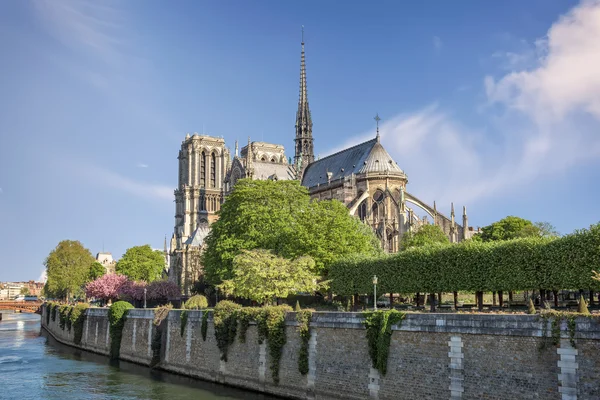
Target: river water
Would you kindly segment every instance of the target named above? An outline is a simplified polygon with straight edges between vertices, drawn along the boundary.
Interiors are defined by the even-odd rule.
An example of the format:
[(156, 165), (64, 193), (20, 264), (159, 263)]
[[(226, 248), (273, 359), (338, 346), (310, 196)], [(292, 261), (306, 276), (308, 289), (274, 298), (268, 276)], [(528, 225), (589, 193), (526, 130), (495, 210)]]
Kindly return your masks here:
[(150, 369), (142, 366), (122, 361), (112, 365), (107, 357), (71, 348), (57, 342), (44, 331), (40, 332), (40, 317), (35, 314), (15, 314), (3, 313), (3, 319), (0, 323), (0, 399), (54, 399), (58, 400), (77, 399), (100, 399), (205, 400), (232, 400), (237, 399), (260, 400), (273, 400), (273, 397), (257, 394)]

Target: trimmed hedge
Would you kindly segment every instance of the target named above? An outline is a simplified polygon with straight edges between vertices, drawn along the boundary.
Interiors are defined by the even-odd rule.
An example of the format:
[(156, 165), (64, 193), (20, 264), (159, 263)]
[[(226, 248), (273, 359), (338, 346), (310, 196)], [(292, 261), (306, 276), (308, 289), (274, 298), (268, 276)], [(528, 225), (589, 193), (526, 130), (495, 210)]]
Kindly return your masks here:
[(336, 262), (331, 266), (328, 278), (332, 280), (331, 288), (335, 294), (344, 295), (373, 292), (372, 277), (377, 274), (379, 281), (377, 288), (379, 293), (443, 292), (464, 291), (510, 291), (540, 289), (600, 289), (600, 282), (592, 279), (592, 270), (600, 269), (600, 223), (558, 239), (552, 240), (534, 238), (495, 242), (480, 242), (468, 241), (457, 244), (433, 246), (411, 249), (392, 255), (373, 258), (351, 257)]

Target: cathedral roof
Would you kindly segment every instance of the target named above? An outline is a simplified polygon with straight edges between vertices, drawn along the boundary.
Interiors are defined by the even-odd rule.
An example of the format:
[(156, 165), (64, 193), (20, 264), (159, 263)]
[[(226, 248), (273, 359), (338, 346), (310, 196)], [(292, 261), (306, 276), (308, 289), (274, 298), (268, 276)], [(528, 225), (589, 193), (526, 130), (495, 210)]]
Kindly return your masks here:
[(291, 180), (295, 179), (295, 174), (293, 166), (288, 164), (282, 164), (278, 163), (268, 162), (253, 161), (252, 164), (253, 171), (253, 175), (254, 179), (266, 180), (267, 179), (286, 180)]
[(199, 247), (203, 245), (205, 239), (210, 231), (209, 225), (205, 223), (201, 223), (189, 238), (185, 242), (186, 245), (195, 246)]
[(302, 180), (302, 185), (310, 188), (318, 185), (327, 184), (329, 180), (334, 181), (354, 174), (375, 173), (405, 174), (400, 168), (381, 144), (377, 138), (373, 139), (343, 150), (309, 164), (304, 173)]

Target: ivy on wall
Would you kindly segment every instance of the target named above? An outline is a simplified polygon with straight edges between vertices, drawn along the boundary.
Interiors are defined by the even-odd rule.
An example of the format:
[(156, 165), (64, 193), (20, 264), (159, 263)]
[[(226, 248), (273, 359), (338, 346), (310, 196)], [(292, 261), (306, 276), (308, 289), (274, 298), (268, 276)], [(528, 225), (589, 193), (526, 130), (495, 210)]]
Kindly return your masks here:
[(306, 375), (309, 371), (309, 343), (311, 336), (310, 327), (310, 323), (312, 318), (312, 314), (313, 310), (300, 310), (296, 312), (296, 317), (298, 324), (298, 331), (300, 335), (301, 343), (299, 352), (298, 367), (299, 371), (302, 375)]
[(110, 334), (111, 342), (110, 355), (111, 359), (115, 360), (119, 358), (122, 334), (126, 316), (128, 310), (134, 308), (134, 306), (127, 302), (123, 301), (114, 302), (109, 309), (108, 316), (110, 327)]
[(154, 309), (153, 328), (153, 333), (151, 345), (152, 354), (153, 354), (150, 364), (150, 367), (153, 367), (160, 363), (161, 357), (162, 341), (163, 333), (166, 328), (163, 322), (167, 319), (169, 312), (173, 309), (172, 304), (168, 304), (163, 306), (158, 307)]
[(78, 345), (81, 343), (82, 336), (83, 332), (83, 328), (86, 317), (86, 311), (89, 307), (89, 304), (85, 303), (79, 303), (72, 307), (70, 311), (69, 316), (70, 323), (74, 330), (74, 343)]
[(184, 335), (188, 320), (188, 314), (187, 310), (184, 309), (180, 311), (180, 334), (182, 338)]
[(371, 358), (373, 368), (378, 369), (381, 374), (385, 375), (387, 371), (387, 365), (392, 332), (391, 327), (396, 324), (400, 325), (401, 321), (405, 318), (405, 314), (399, 311), (392, 309), (393, 310), (370, 312), (363, 314), (365, 318), (364, 324), (366, 328), (369, 350), (369, 354)]
[(328, 277), (332, 280), (331, 287), (334, 293), (344, 295), (373, 292), (372, 275), (379, 276), (378, 288), (379, 293), (443, 292), (466, 291), (509, 291), (543, 289), (555, 290), (564, 289), (600, 289), (600, 282), (592, 279), (592, 271), (600, 266), (600, 224), (554, 240), (534, 238), (495, 242), (479, 242), (467, 241), (451, 245), (441, 245), (410, 249), (393, 255), (372, 258), (358, 257), (349, 257), (332, 264)]
[(207, 310), (204, 310), (202, 314), (201, 329), (201, 334), (203, 341), (206, 341), (207, 335), (208, 324), (208, 320), (209, 314)]
[(235, 303), (224, 299), (215, 306), (213, 316), (215, 335), (218, 347), (221, 353), (221, 360), (227, 361), (227, 355), (228, 347), (234, 343), (237, 330), (237, 312), (241, 307), (241, 305)]

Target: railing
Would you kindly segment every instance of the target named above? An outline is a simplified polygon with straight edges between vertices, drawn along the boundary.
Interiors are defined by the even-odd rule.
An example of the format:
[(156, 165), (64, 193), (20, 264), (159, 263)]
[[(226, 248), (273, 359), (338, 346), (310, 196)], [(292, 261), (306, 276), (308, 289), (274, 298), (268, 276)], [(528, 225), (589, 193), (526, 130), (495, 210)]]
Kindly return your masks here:
[(43, 303), (42, 302), (20, 301), (22, 302), (8, 301), (0, 301), (0, 310), (9, 310), (21, 312), (32, 313), (40, 313), (40, 308)]

